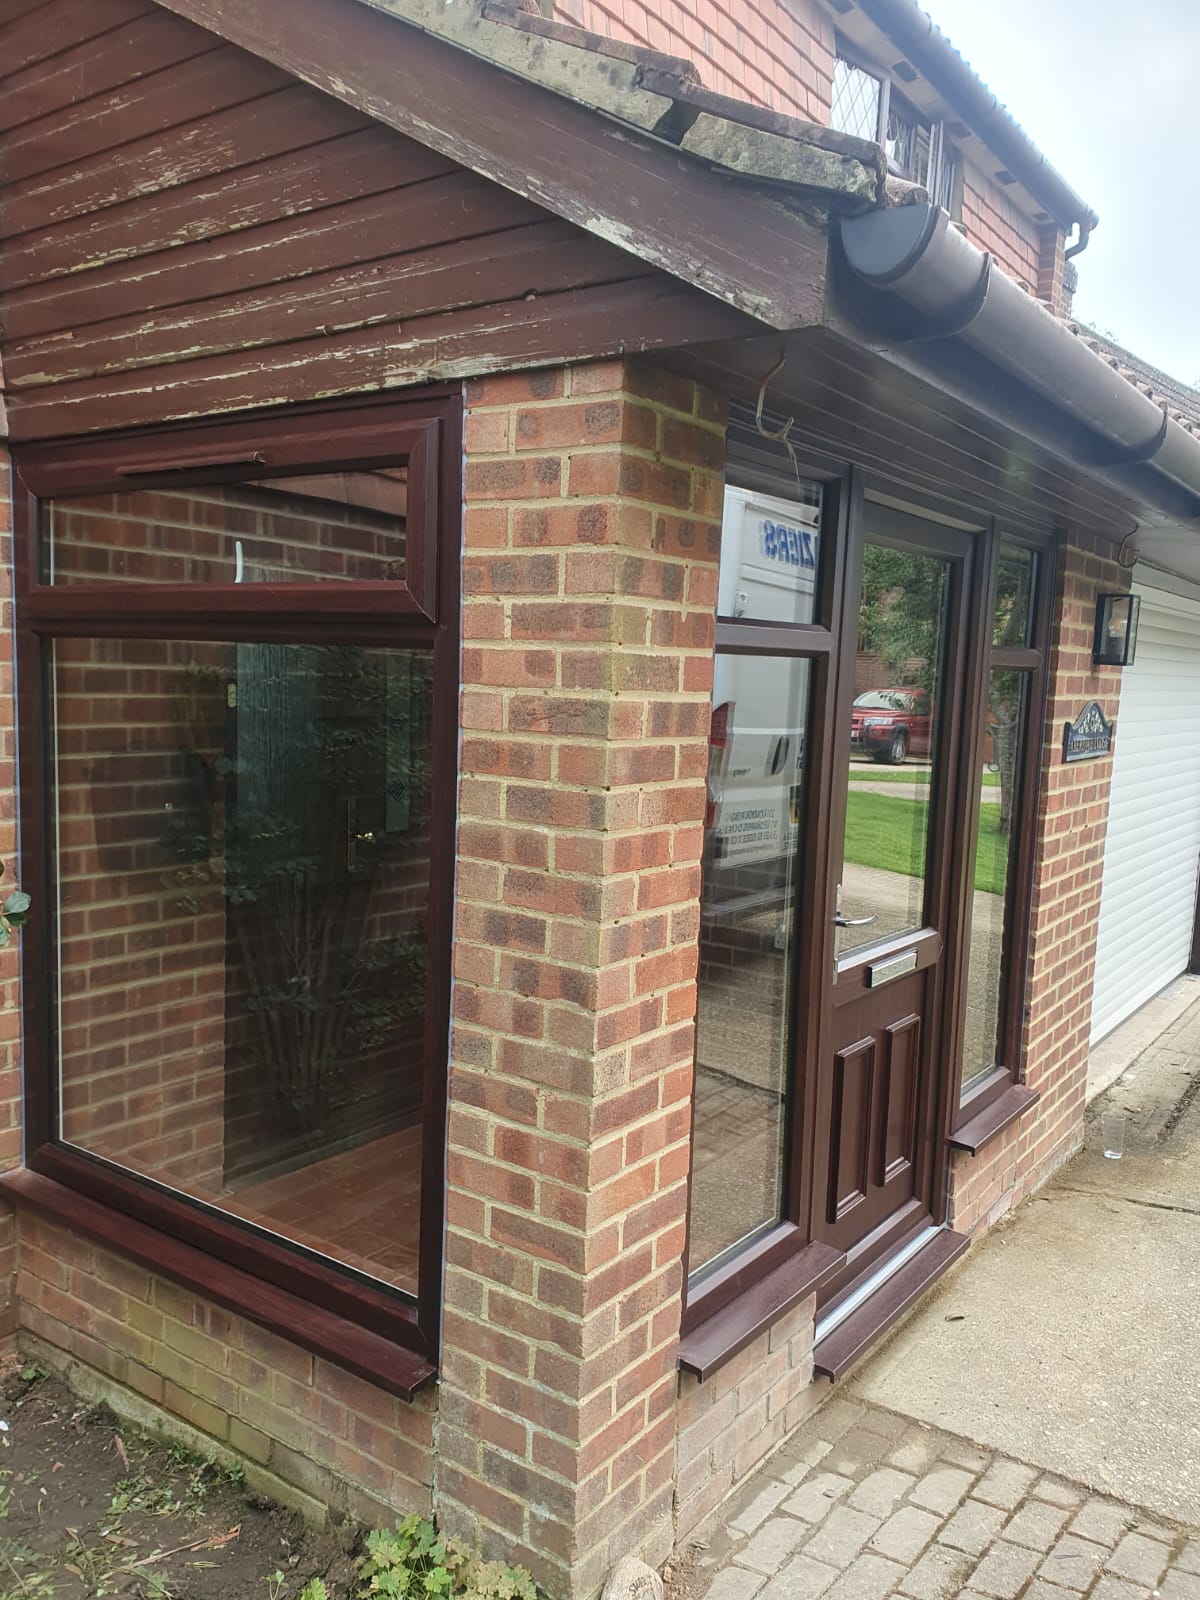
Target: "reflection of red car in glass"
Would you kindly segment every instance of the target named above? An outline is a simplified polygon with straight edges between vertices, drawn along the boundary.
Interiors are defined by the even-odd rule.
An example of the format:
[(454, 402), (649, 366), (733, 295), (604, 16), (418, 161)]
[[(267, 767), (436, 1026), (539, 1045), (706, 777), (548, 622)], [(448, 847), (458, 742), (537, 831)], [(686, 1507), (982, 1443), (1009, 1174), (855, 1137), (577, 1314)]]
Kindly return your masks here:
[(852, 710), (852, 748), (855, 752), (870, 755), (877, 761), (897, 765), (902, 764), (910, 754), (928, 756), (931, 751), (933, 721), (929, 694), (923, 690), (905, 686), (865, 691), (854, 700)]

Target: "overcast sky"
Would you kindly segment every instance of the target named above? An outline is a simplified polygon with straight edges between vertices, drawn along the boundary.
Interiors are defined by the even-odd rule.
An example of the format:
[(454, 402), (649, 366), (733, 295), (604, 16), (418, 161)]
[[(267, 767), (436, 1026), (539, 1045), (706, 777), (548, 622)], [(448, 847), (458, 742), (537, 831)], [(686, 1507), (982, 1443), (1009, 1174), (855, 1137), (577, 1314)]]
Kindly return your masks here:
[(926, 10), (1076, 192), (1100, 215), (1100, 225), (1076, 263), (1081, 278), (1074, 314), (1186, 383), (1200, 383), (1200, 0), (977, 0), (921, 0)]

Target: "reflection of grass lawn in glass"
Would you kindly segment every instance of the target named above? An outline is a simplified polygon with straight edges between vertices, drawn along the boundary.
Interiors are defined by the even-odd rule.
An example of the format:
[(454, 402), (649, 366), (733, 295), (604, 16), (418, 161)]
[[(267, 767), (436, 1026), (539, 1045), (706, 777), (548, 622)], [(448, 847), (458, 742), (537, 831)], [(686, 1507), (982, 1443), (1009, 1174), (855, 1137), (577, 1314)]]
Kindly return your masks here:
[[(924, 769), (889, 770), (871, 766), (851, 767), (850, 774), (850, 783), (911, 784), (928, 784), (930, 777), (929, 771)], [(999, 774), (986, 771), (981, 774), (981, 787), (999, 787), (1000, 781)]]
[[(848, 797), (845, 860), (911, 877), (923, 875), (927, 808), (923, 802), (866, 793), (851, 792)], [(1004, 893), (1009, 839), (998, 830), (1000, 807), (989, 805), (981, 808), (975, 879), (976, 890), (996, 894)]]

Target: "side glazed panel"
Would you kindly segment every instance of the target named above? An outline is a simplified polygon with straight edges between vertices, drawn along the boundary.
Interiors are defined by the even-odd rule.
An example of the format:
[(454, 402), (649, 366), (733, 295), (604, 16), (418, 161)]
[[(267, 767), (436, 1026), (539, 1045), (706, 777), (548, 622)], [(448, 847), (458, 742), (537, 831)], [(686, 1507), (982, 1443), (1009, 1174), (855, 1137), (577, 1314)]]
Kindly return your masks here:
[(678, 342), (731, 331), (734, 314), (697, 292), (181, 19), (137, 0), (95, 0), (85, 7), (46, 1), (0, 12), (0, 320), (13, 438), (29, 439), (380, 388), (595, 353), (621, 345)]

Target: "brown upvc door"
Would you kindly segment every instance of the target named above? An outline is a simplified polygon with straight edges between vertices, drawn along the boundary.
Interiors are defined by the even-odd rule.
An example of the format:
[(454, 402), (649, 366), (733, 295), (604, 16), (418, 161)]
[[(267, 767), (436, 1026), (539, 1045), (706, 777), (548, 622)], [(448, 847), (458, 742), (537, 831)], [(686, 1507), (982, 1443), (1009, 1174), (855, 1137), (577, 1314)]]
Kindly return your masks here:
[[(812, 1237), (845, 1253), (845, 1265), (821, 1296), (830, 1305), (937, 1222), (946, 1172), (939, 1133), (945, 1076), (942, 1054), (955, 862), (962, 850), (955, 821), (968, 672), (966, 626), (975, 544), (971, 533), (865, 500), (849, 564), (859, 578), (847, 587), (831, 796), (828, 910), (833, 925), (829, 1024), (816, 1085)], [(914, 714), (924, 717), (920, 738), (914, 737)]]

